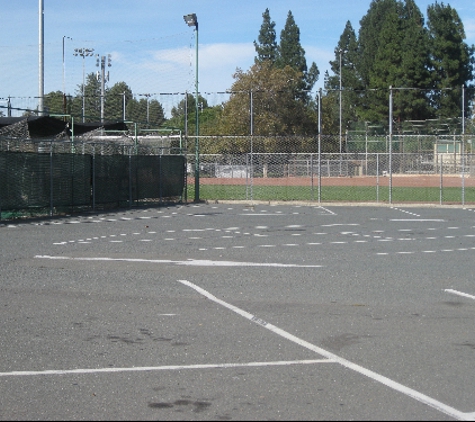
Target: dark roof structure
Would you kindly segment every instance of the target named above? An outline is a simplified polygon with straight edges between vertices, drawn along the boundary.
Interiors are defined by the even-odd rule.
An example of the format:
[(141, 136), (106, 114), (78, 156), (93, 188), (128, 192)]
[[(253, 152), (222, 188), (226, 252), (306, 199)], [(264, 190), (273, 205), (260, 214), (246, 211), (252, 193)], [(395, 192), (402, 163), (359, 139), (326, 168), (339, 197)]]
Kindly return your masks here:
[[(55, 137), (62, 134), (70, 134), (71, 127), (69, 122), (66, 122), (60, 119), (48, 116), (29, 116), (27, 117), (0, 117), (0, 135), (8, 135), (10, 126), (23, 127), (26, 129), (29, 138), (48, 138)], [(124, 122), (90, 122), (88, 123), (74, 123), (74, 135), (79, 136), (97, 129), (102, 128), (109, 131), (125, 131), (129, 129)]]

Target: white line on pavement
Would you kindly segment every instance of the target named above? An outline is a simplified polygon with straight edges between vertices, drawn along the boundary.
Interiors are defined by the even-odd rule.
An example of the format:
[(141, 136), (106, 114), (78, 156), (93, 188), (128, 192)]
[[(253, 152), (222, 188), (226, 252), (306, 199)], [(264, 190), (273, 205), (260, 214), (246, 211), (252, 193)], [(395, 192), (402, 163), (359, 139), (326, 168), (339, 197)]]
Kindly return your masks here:
[(222, 369), (244, 367), (286, 366), (297, 365), (305, 365), (325, 363), (334, 363), (328, 359), (320, 359), (318, 360), (284, 361), (270, 362), (231, 363), (217, 364), (187, 365), (169, 366), (147, 367), (115, 368), (82, 369), (62, 370), (27, 371), (0, 372), (0, 377), (54, 375), (94, 374), (101, 373), (139, 372), (152, 371), (171, 371), (193, 369)]
[(450, 289), (445, 289), (445, 292), (456, 295), (469, 298), (475, 300), (475, 296), (465, 293), (456, 290)]
[(129, 262), (163, 264), (168, 264), (182, 266), (211, 267), (263, 267), (286, 268), (322, 268), (322, 265), (302, 265), (294, 264), (272, 263), (239, 262), (235, 261), (222, 261), (200, 260), (175, 261), (171, 260), (134, 259), (122, 258), (89, 257), (75, 257), (59, 256), (37, 255), (36, 254), (35, 259), (63, 260), (78, 261), (92, 261), (115, 262)]
[(182, 284), (191, 288), (210, 300), (265, 328), (276, 334), (293, 342), (343, 366), (378, 382), (439, 411), (454, 418), (461, 420), (473, 420), (474, 413), (463, 413), (452, 407), (446, 405), (430, 397), (379, 374), (351, 362), (295, 336), (243, 310), (216, 297), (202, 288), (186, 280), (177, 280)]

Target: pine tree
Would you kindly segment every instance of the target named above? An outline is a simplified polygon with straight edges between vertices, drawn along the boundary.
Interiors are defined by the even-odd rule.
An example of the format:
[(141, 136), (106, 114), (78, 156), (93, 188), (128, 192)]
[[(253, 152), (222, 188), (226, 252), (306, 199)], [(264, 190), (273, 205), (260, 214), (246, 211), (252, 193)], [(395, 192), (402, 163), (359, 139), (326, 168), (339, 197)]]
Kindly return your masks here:
[[(368, 13), (361, 21), (359, 44), (359, 53), (357, 66), (364, 88), (369, 90), (365, 99), (359, 107), (359, 113), (365, 120), (376, 121), (386, 121), (389, 112), (388, 91), (390, 85), (396, 88), (394, 97), (393, 110), (395, 120), (399, 122), (412, 119), (425, 119), (430, 117), (430, 110), (427, 99), (427, 93), (430, 86), (430, 80), (428, 71), (429, 55), (429, 45), (427, 31), (424, 27), (424, 18), (413, 0), (374, 0)], [(376, 32), (372, 25), (377, 25)]]
[(433, 78), (433, 85), (435, 89), (432, 99), (438, 117), (452, 117), (461, 115), (461, 96), (462, 85), (467, 86), (469, 95), (465, 96), (467, 103), (473, 96), (473, 84), (469, 84), (474, 80), (474, 57), (475, 49), (473, 45), (469, 46), (464, 42), (466, 38), (463, 24), (456, 10), (450, 7), (451, 6), (437, 3), (428, 7), (428, 24), (430, 37), (432, 58), (431, 67)]
[(127, 103), (127, 118), (139, 124), (139, 128), (158, 128), (164, 121), (164, 111), (162, 105), (156, 99), (150, 100), (147, 98), (141, 98), (140, 100), (132, 99)]
[[(327, 76), (325, 83), (325, 88), (328, 92), (328, 96), (334, 97), (334, 101), (329, 103), (336, 105), (331, 113), (335, 121), (339, 120), (339, 104), (340, 76), (341, 73), (342, 99), (342, 119), (345, 129), (349, 129), (353, 123), (357, 121), (356, 105), (358, 104), (361, 93), (361, 81), (356, 70), (356, 66), (358, 58), (358, 43), (355, 32), (349, 20), (340, 38), (338, 45), (335, 49), (335, 60), (330, 62), (332, 72), (334, 76)], [(341, 70), (340, 67), (340, 52), (341, 54)]]
[(86, 123), (87, 122), (100, 120), (101, 99), (101, 89), (100, 82), (98, 81), (95, 73), (91, 73), (87, 75), (84, 87), (84, 103), (85, 109), (83, 110), (83, 84), (77, 85), (76, 96), (73, 100), (72, 109), (72, 114), (75, 116), (83, 116), (83, 111)]
[(319, 76), (319, 71), (316, 64), (312, 63), (310, 71), (308, 71), (305, 55), (305, 51), (302, 46), (300, 40), (300, 30), (296, 23), (291, 11), (289, 11), (284, 29), (281, 32), (279, 51), (279, 57), (276, 63), (279, 68), (283, 69), (286, 65), (301, 73), (300, 81), (296, 84), (297, 92), (297, 96), (305, 101), (309, 99), (308, 93), (313, 87)]
[(360, 74), (364, 86), (367, 87), (370, 85), (370, 75), (374, 66), (375, 58), (379, 48), (380, 43), (380, 39), (379, 35), (382, 29), (385, 24), (387, 15), (396, 9), (396, 0), (373, 0), (367, 13), (360, 21), (360, 28), (358, 37), (359, 43), (358, 73)]
[(431, 83), (429, 68), (430, 60), (430, 49), (428, 32), (424, 25), (424, 18), (420, 10), (416, 5), (414, 0), (405, 0), (405, 4), (402, 9), (402, 30), (404, 35), (403, 39), (402, 54), (402, 79), (403, 87), (408, 88), (414, 88), (414, 90), (402, 91), (399, 93), (400, 103), (400, 115), (402, 119), (410, 119), (417, 120), (426, 119), (431, 117), (431, 112), (428, 101), (428, 94)]
[(263, 14), (263, 22), (259, 33), (258, 42), (254, 41), (254, 45), (258, 56), (254, 59), (256, 63), (261, 63), (266, 61), (270, 61), (271, 63), (275, 64), (278, 59), (279, 52), (278, 49), (278, 45), (276, 39), (275, 22), (271, 21), (270, 13), (268, 7)]
[(126, 106), (133, 97), (132, 89), (124, 82), (120, 82), (115, 84), (108, 90), (107, 95), (105, 101), (105, 118), (108, 120), (123, 120), (124, 110), (124, 95), (125, 97), (125, 104)]
[(307, 70), (307, 65), (305, 57), (305, 52), (300, 42), (300, 30), (295, 21), (292, 12), (289, 11), (284, 29), (281, 32), (279, 51), (280, 55), (278, 63), (279, 68), (283, 68), (287, 65), (299, 72), (305, 74)]

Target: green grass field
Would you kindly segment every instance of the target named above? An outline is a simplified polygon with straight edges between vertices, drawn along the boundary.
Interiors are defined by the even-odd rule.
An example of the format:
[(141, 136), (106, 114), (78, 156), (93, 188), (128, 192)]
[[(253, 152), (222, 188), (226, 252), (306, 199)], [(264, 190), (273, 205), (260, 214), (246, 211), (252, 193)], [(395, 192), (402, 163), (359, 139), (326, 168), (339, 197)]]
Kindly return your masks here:
[[(300, 186), (253, 186), (252, 191), (250, 187), (239, 185), (200, 185), (200, 200), (245, 200), (266, 201), (319, 201), (318, 187)], [(322, 202), (389, 202), (389, 187), (365, 187), (353, 186), (349, 187), (327, 186), (322, 188), (320, 196)], [(413, 187), (392, 187), (392, 202), (433, 203), (441, 203), (441, 192), (440, 188), (431, 187), (427, 188)], [(451, 204), (463, 204), (462, 188), (443, 188), (442, 193), (442, 203)], [(464, 203), (475, 203), (475, 188), (466, 188)], [(194, 186), (188, 186), (188, 199), (192, 200), (194, 196)]]

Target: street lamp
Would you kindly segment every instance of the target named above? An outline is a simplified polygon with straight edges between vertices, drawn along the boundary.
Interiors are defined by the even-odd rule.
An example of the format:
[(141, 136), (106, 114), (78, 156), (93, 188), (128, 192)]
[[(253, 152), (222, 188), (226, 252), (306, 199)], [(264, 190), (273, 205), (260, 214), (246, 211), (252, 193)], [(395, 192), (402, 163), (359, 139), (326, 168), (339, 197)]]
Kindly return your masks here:
[(186, 24), (190, 27), (195, 27), (196, 35), (196, 67), (195, 88), (196, 92), (195, 96), (196, 116), (196, 127), (195, 150), (195, 202), (199, 202), (200, 199), (199, 190), (200, 181), (199, 183), (200, 172), (199, 151), (199, 119), (198, 88), (199, 84), (198, 79), (198, 22), (196, 14), (194, 13), (183, 16)]
[(84, 124), (85, 120), (85, 57), (89, 57), (93, 56), (94, 50), (95, 49), (83, 48), (78, 48), (74, 49), (74, 56), (81, 56), (83, 59), (83, 75), (82, 96), (82, 121)]

